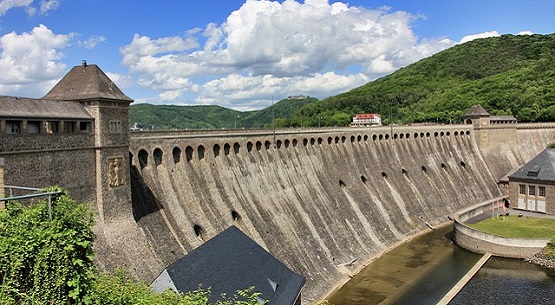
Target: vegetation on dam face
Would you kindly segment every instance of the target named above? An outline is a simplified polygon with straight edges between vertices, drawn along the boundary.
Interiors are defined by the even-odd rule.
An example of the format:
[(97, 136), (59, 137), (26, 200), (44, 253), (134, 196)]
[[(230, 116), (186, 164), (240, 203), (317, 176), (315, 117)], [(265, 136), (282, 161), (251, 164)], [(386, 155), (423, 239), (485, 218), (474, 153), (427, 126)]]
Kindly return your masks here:
[[(474, 40), (451, 48), (403, 68), (389, 75), (342, 94), (319, 101), (315, 99), (285, 99), (266, 109), (250, 112), (241, 112), (214, 106), (193, 106), (173, 106), (172, 112), (179, 112), (179, 117), (167, 112), (169, 106), (131, 105), (131, 123), (138, 122), (148, 127), (154, 125), (157, 129), (172, 128), (234, 128), (236, 122), (239, 127), (249, 128), (266, 126), (288, 127), (347, 126), (356, 113), (381, 113), (384, 124), (390, 124), (390, 115), (394, 123), (437, 122), (442, 123), (461, 122), (464, 114), (472, 105), (480, 104), (492, 115), (514, 115), (520, 122), (540, 122), (555, 121), (555, 35), (508, 35)], [(273, 116), (276, 120), (271, 124)]]

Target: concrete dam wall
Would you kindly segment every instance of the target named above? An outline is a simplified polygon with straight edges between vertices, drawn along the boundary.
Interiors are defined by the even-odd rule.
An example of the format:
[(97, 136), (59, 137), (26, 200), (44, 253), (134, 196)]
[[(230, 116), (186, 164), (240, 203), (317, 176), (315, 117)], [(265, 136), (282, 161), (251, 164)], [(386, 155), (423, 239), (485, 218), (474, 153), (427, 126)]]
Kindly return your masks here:
[(480, 150), (494, 177), (499, 180), (505, 176), (530, 160), (546, 148), (548, 144), (555, 142), (555, 123), (534, 123), (532, 124), (519, 124), (512, 128), (503, 128), (487, 130), (489, 141), (479, 143)]
[[(140, 133), (133, 134), (130, 143), (133, 216), (147, 240), (154, 257), (147, 258), (151, 266), (166, 266), (231, 225), (238, 227), (293, 270), (308, 278), (302, 297), (309, 301), (320, 298), (358, 269), (372, 257), (417, 233), (428, 229), (426, 223), (433, 225), (447, 221), (447, 215), (464, 206), (499, 196), (500, 192), (476, 144), (471, 126), (467, 125), (451, 126), (378, 128), (331, 130), (262, 132), (218, 134)], [(144, 278), (151, 281), (156, 273)], [(354, 266), (346, 264), (358, 259)]]

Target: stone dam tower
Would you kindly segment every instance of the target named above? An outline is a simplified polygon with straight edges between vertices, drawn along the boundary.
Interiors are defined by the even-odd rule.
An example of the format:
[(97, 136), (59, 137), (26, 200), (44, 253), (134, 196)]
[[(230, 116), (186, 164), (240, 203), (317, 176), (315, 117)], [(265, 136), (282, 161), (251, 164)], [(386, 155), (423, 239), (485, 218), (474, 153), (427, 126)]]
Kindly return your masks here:
[(298, 130), (236, 130), (144, 132), (129, 132), (129, 107), (132, 102), (97, 66), (84, 64), (75, 67), (42, 99), (0, 96), (0, 167), (5, 185), (40, 187), (59, 185), (69, 190), (71, 196), (94, 207), (96, 215), (96, 262), (103, 271), (122, 266), (148, 284), (166, 267), (233, 224), (294, 271), (308, 279), (302, 294), (307, 302), (320, 298), (346, 280), (372, 258), (432, 226), (448, 221), (447, 215), (461, 208), (499, 196), (505, 192), (500, 183), (507, 173), (530, 160), (555, 139), (555, 124), (521, 124), (508, 120), (489, 120), (481, 113), (464, 125), (444, 125)]

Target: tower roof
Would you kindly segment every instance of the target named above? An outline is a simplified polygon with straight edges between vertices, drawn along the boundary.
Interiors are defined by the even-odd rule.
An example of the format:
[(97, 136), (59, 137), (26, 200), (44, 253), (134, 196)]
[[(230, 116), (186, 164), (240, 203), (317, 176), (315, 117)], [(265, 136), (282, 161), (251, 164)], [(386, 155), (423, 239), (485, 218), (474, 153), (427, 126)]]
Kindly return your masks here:
[(107, 99), (132, 103), (134, 101), (124, 94), (108, 77), (97, 65), (89, 65), (84, 61), (82, 65), (73, 67), (43, 98), (50, 100), (73, 100)]
[(464, 116), (465, 117), (473, 118), (482, 117), (488, 117), (491, 115), (479, 104), (472, 106), (466, 113)]

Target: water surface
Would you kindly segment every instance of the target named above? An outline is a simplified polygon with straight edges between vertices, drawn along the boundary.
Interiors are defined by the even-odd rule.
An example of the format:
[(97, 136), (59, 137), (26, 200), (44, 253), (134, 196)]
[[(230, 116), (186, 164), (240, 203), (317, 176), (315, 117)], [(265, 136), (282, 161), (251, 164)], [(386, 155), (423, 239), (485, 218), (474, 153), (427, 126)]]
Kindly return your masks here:
[(365, 268), (330, 297), (330, 302), (335, 305), (412, 304), (434, 304), (441, 299), (450, 288), (478, 261), (481, 256), (464, 250), (455, 246), (446, 236), (453, 228), (449, 225), (430, 232), (401, 245), (380, 257)]

